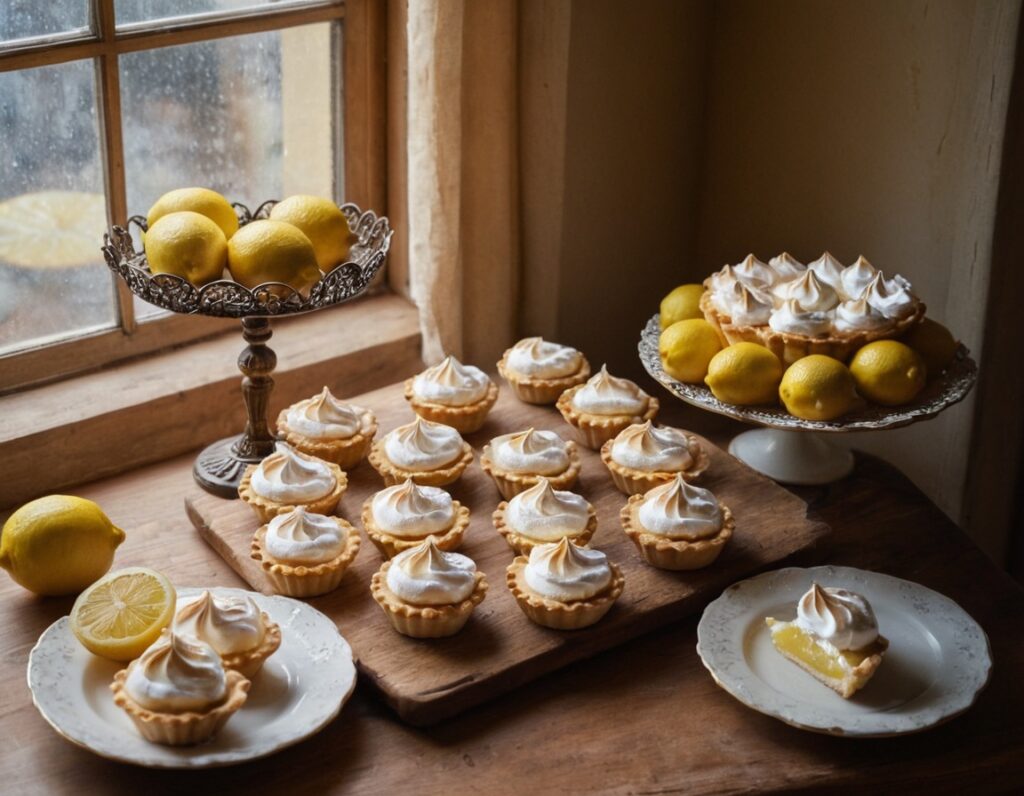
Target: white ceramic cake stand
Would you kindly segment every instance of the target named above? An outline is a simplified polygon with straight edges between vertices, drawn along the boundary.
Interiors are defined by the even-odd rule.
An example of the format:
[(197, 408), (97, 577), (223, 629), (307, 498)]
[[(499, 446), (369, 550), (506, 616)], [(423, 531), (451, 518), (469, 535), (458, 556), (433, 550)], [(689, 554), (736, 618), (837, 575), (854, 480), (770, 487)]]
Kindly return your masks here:
[(847, 447), (830, 439), (831, 434), (896, 428), (931, 418), (964, 398), (977, 380), (977, 366), (964, 346), (960, 345), (950, 366), (937, 378), (931, 379), (913, 403), (893, 408), (871, 405), (833, 421), (810, 421), (796, 418), (778, 406), (746, 407), (725, 403), (717, 399), (705, 385), (678, 382), (664, 371), (659, 354), (660, 318), (656, 313), (642, 330), (639, 346), (640, 358), (649, 374), (678, 398), (694, 406), (762, 427), (736, 435), (728, 447), (730, 453), (756, 470), (779, 482), (797, 485), (821, 485), (841, 479), (853, 469), (853, 455)]

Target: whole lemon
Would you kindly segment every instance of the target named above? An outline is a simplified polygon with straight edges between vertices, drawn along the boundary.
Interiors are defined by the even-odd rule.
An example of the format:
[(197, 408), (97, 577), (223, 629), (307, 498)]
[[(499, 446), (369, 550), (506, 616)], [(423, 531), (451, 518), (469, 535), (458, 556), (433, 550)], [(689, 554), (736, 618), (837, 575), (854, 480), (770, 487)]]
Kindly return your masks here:
[(96, 503), (82, 498), (64, 495), (50, 495), (27, 503), (9, 516), (0, 534), (0, 565), (23, 587), (39, 595), (62, 595), (80, 592), (107, 572), (112, 564), (115, 548), (124, 541), (125, 533), (114, 525)]
[(321, 197), (308, 195), (294, 195), (285, 199), (274, 206), (270, 214), (271, 219), (292, 224), (301, 230), (313, 244), (320, 270), (327, 273), (346, 259), (354, 238), (345, 216), (333, 201)]
[(808, 420), (825, 421), (834, 419), (848, 412), (856, 401), (855, 382), (849, 370), (842, 362), (824, 355), (810, 355), (796, 361), (784, 372), (779, 389), (779, 395), (788, 412), (797, 417)]
[(675, 288), (663, 298), (660, 304), (660, 328), (664, 329), (681, 320), (704, 318), (703, 314), (699, 307), (699, 303), (704, 290), (703, 286), (699, 284), (684, 284)]
[(783, 375), (783, 366), (777, 356), (765, 347), (749, 342), (743, 342), (725, 347), (711, 359), (705, 381), (717, 399), (727, 403), (742, 405), (770, 404), (777, 402), (779, 385)]
[(228, 267), (234, 279), (249, 289), (268, 282), (282, 282), (300, 291), (307, 291), (321, 276), (313, 246), (308, 237), (295, 226), (281, 221), (269, 220), (256, 220), (241, 228), (228, 242)]
[(906, 344), (893, 340), (879, 340), (868, 344), (857, 351), (850, 363), (850, 370), (856, 382), (858, 391), (866, 398), (876, 403), (891, 406), (901, 405), (913, 400), (926, 383), (926, 367), (922, 358)]
[(715, 329), (705, 319), (689, 319), (679, 321), (662, 331), (659, 340), (659, 353), (665, 371), (674, 378), (682, 382), (693, 383), (702, 382), (707, 373), (710, 361), (721, 349), (721, 342)]
[(145, 237), (144, 247), (152, 273), (165, 273), (183, 277), (196, 286), (200, 286), (221, 278), (227, 263), (228, 244), (220, 227), (207, 217), (191, 211), (180, 211), (163, 216), (151, 227)]
[(186, 211), (196, 212), (213, 220), (222, 231), (226, 239), (230, 239), (240, 226), (235, 211), (225, 197), (215, 191), (205, 188), (192, 187), (173, 190), (161, 196), (150, 209), (147, 215), (147, 226), (151, 228), (160, 218), (173, 212)]
[(953, 360), (957, 347), (957, 342), (949, 329), (937, 322), (926, 317), (920, 323), (916, 325), (902, 338), (903, 342), (919, 354), (925, 363), (928, 378), (940, 375)]

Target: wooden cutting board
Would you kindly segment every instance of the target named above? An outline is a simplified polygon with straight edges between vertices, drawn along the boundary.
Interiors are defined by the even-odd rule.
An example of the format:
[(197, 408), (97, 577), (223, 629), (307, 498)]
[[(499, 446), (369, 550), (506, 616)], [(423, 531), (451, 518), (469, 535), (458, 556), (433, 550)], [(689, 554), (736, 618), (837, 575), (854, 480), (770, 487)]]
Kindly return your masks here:
[[(505, 570), (514, 554), (492, 526), (491, 513), (502, 497), (479, 465), (479, 450), (494, 436), (531, 427), (554, 430), (570, 438), (572, 430), (553, 407), (538, 407), (520, 403), (503, 383), (500, 398), (481, 431), (467, 437), (478, 457), (449, 491), (471, 510), (471, 524), (460, 552), (470, 556), (486, 574), (491, 589), (464, 629), (453, 638), (430, 640), (412, 640), (395, 633), (368, 590), (371, 576), (381, 565), (381, 556), (365, 536), (357, 559), (336, 592), (309, 600), (312, 605), (335, 620), (354, 650), (362, 675), (405, 720), (418, 726), (433, 723), (549, 672), (701, 609), (731, 583), (813, 547), (829, 533), (828, 525), (806, 518), (807, 504), (703, 439), (711, 454), (711, 465), (701, 482), (731, 508), (737, 520), (735, 535), (716, 563), (702, 571), (676, 573), (658, 570), (644, 564), (619, 525), (619, 512), (627, 497), (616, 490), (597, 452), (581, 447), (582, 471), (576, 489), (596, 507), (600, 524), (591, 544), (605, 551), (625, 574), (625, 590), (608, 615), (594, 626), (579, 631), (555, 631), (535, 625), (526, 618), (505, 585)], [(218, 499), (197, 489), (185, 499), (188, 515), (202, 537), (257, 591), (273, 593), (258, 565), (249, 557), (250, 543), (259, 521), (243, 501)], [(402, 395), (401, 383), (352, 399), (377, 413), (381, 435), (414, 417)], [(338, 512), (358, 527), (362, 503), (384, 483), (365, 461), (352, 472)]]

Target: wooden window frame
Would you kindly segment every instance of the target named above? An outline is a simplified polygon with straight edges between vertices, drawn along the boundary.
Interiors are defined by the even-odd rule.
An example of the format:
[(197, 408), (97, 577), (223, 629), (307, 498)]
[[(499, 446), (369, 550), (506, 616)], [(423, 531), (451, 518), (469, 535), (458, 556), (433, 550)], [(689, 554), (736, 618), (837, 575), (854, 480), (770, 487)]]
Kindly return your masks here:
[[(385, 42), (385, 0), (327, 0), (298, 7), (273, 5), (248, 11), (218, 13), (138, 23), (116, 28), (113, 0), (90, 0), (90, 30), (22, 40), (0, 50), (0, 72), (54, 65), (79, 60), (93, 60), (96, 76), (96, 97), (108, 224), (125, 224), (128, 216), (120, 109), (119, 56), (128, 53), (320, 23), (341, 23), (342, 78), (339, 129), (335, 142), (344, 169), (345, 199), (386, 213)], [(116, 326), (0, 354), (0, 395), (217, 334), (236, 327), (235, 321), (170, 315), (137, 324), (132, 295), (122, 280), (115, 280)]]

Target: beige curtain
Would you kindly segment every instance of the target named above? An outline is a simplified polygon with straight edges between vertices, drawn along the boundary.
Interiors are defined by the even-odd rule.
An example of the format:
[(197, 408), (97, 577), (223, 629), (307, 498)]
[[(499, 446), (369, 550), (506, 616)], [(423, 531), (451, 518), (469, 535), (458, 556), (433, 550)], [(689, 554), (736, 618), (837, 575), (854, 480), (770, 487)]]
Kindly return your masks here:
[(517, 45), (518, 11), (516, 0), (409, 0), (407, 11), (407, 183), (409, 278), (410, 294), (420, 309), (425, 361), (433, 364), (447, 353), (489, 369), (512, 340), (516, 327), (519, 272), (518, 196)]

